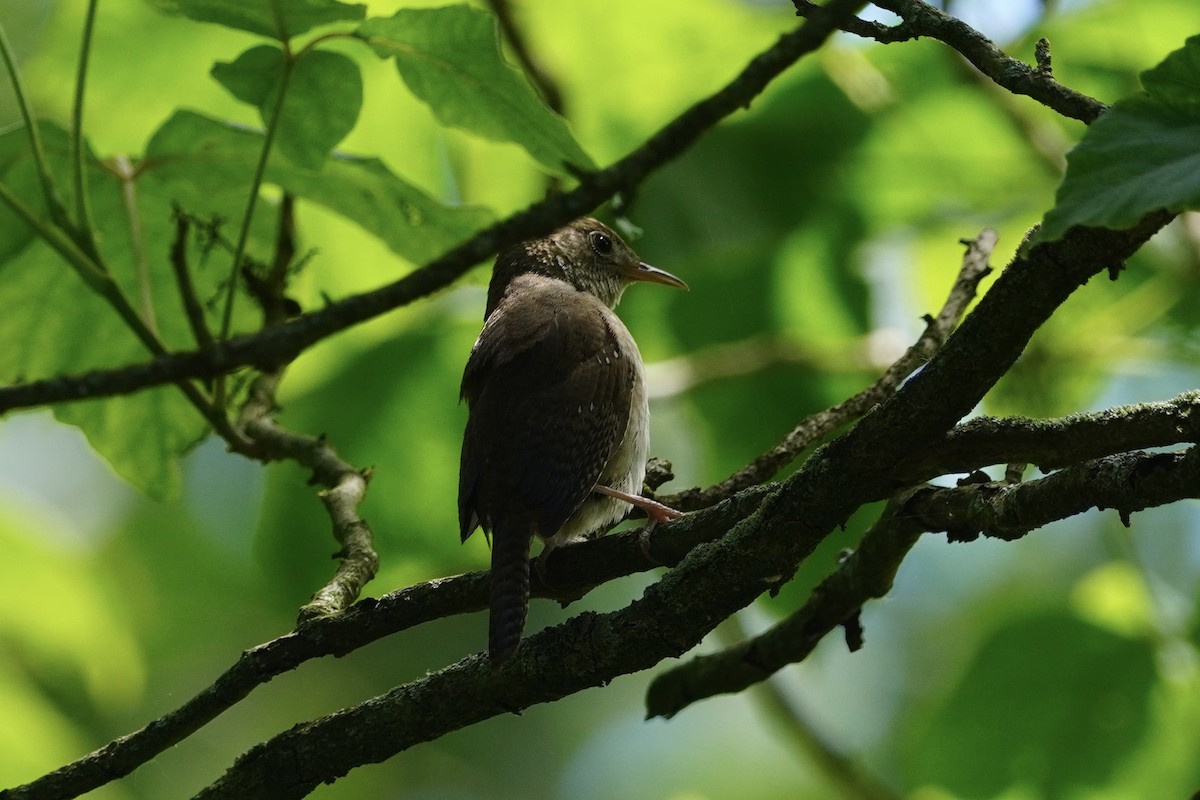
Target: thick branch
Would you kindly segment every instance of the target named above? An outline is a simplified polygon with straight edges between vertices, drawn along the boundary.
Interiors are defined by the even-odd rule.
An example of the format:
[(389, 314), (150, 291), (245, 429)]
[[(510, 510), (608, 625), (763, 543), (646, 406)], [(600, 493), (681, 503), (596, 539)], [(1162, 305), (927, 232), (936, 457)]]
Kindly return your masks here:
[(630, 154), (605, 169), (583, 176), (580, 186), (569, 192), (553, 196), (485, 229), (441, 257), (391, 284), (339, 301), (256, 334), (233, 338), (205, 351), (165, 355), (143, 364), (73, 376), (60, 376), (0, 389), (0, 414), (9, 410), (126, 393), (187, 378), (213, 378), (247, 365), (266, 370), (288, 362), (316, 342), (335, 333), (432, 294), (508, 244), (539, 236), (589, 211), (617, 193), (636, 187), (650, 174), (681, 154), (708, 130), (735, 111), (748, 105), (770, 82), (806, 54), (819, 48), (840, 22), (866, 4), (861, 0), (831, 0), (822, 10), (753, 59), (728, 85), (683, 112)]

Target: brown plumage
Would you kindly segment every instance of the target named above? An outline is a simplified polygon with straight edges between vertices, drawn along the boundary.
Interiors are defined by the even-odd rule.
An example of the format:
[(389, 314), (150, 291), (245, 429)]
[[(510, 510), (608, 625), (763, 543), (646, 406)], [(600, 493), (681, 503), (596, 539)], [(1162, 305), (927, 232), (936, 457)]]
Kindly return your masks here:
[(545, 541), (543, 552), (620, 519), (636, 496), (618, 500), (610, 494), (635, 496), (641, 492), (648, 439), (648, 413), (641, 358), (631, 335), (612, 310), (628, 283), (640, 280), (687, 288), (678, 278), (645, 264), (612, 230), (592, 218), (581, 218), (545, 237), (512, 247), (498, 255), (489, 289), (484, 327), (466, 365), (460, 394), (470, 407), (461, 456), (459, 495), (460, 534), (464, 542), (478, 525), (492, 535), (492, 582), (488, 651), (495, 666), (515, 653), (524, 625), (528, 601), (530, 548), (534, 535)]

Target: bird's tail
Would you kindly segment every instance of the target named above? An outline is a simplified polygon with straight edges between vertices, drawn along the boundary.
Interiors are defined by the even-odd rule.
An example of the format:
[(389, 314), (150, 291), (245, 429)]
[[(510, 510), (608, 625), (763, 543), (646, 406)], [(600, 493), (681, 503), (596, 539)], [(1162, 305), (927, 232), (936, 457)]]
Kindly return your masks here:
[(512, 656), (518, 647), (526, 620), (529, 594), (529, 559), (533, 532), (523, 525), (508, 529), (497, 526), (493, 533), (491, 563), (491, 588), (489, 630), (489, 658), (493, 667), (497, 667)]

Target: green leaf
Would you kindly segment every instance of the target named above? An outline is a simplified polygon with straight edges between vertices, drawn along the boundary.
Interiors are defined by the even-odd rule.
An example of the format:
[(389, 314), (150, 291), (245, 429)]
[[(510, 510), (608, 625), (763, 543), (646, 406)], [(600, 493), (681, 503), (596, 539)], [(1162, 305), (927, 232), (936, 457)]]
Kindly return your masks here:
[[(304, 52), (292, 65), (282, 111), (277, 126), (275, 146), (293, 161), (302, 166), (318, 169), (331, 151), (350, 131), (357, 120), (363, 97), (362, 78), (357, 64), (344, 55), (322, 50)], [(287, 67), (285, 54), (276, 46), (260, 45), (244, 52), (232, 63), (218, 62), (212, 69), (212, 76), (239, 99), (258, 108), (264, 124), (270, 126)]]
[(462, 5), (431, 9), (402, 9), (390, 18), (370, 18), (358, 27), (357, 34), (367, 40), (381, 57), (393, 56), (401, 77), (418, 98), (429, 105), (440, 121), (492, 140), (517, 143), (552, 173), (568, 175), (567, 166), (590, 169), (596, 165), (570, 133), (565, 121), (542, 102), (524, 76), (505, 62), (500, 52), (496, 22), (491, 14)]
[(312, 49), (296, 60), (286, 95), (276, 143), (281, 152), (302, 166), (318, 168), (334, 147), (353, 129), (362, 105), (363, 95), (362, 77), (357, 64), (344, 54)]
[(1118, 772), (1124, 757), (1135, 751), (1149, 721), (1150, 692), (1156, 681), (1155, 653), (1146, 641), (1123, 637), (1064, 614), (1052, 614), (1015, 621), (995, 632), (983, 645), (926, 730), (906, 740), (913, 751), (911, 785), (937, 784), (963, 800), (996, 797), (1011, 787), (1038, 787), (1038, 797), (1077, 797), (1078, 787), (1102, 785)]
[(366, 5), (341, 3), (333, 0), (236, 0), (152, 0), (155, 6), (168, 13), (181, 13), (192, 20), (214, 23), (284, 41), (318, 26), (337, 22), (362, 20), (365, 15)]
[(210, 74), (236, 98), (262, 110), (265, 101), (277, 88), (284, 72), (284, 56), (281, 49), (272, 45), (258, 45), (243, 52), (232, 62), (216, 62)]
[[(271, 159), (265, 179), (291, 193), (322, 205), (352, 221), (384, 241), (393, 252), (418, 264), (440, 255), (492, 221), (492, 212), (476, 207), (453, 207), (444, 205), (395, 175), (379, 159), (354, 157), (338, 153), (316, 170), (290, 161), (285, 157)], [(243, 197), (264, 138), (261, 133), (229, 125), (189, 111), (179, 111), (155, 133), (147, 149), (147, 177), (162, 184), (163, 190), (190, 211), (201, 214), (218, 213), (231, 197)]]
[(1146, 92), (1120, 101), (1090, 126), (1083, 139), (1069, 154), (1067, 171), (1057, 193), (1056, 204), (1047, 214), (1035, 241), (1053, 241), (1075, 224), (1117, 228), (1130, 226), (1151, 210), (1164, 209), (1174, 212), (1200, 208), (1200, 37), (1192, 37), (1183, 48), (1170, 54), (1162, 63), (1141, 75)]
[(1141, 74), (1141, 81), (1147, 93), (1152, 97), (1168, 106), (1197, 113), (1200, 108), (1200, 36), (1195, 36), (1187, 40), (1184, 47), (1171, 53), (1158, 65)]
[[(5, 231), (6, 256), (0, 264), (0, 290), (7, 304), (0, 321), (0, 380), (14, 382), (145, 361), (150, 355), (111, 307), (81, 281), (46, 244), (30, 235), (23, 244), (7, 235), (16, 227), (3, 216), (0, 231)], [(56, 417), (81, 428), (93, 448), (126, 480), (146, 494), (160, 498), (175, 494), (179, 484), (178, 460), (206, 431), (206, 422), (174, 387), (164, 387), (132, 396), (56, 406)], [(92, 216), (99, 231), (101, 250), (114, 278), (143, 313), (150, 298), (163, 338), (177, 346), (191, 345), (165, 261), (171, 237), (170, 210), (166, 200), (150, 192), (137, 194), (140, 237), (133, 237), (123, 187), (112, 171), (101, 169), (89, 154)], [(41, 130), (53, 173), (63, 173), (67, 151), (66, 132), (44, 121)], [(23, 129), (0, 134), (0, 153), (14, 153), (13, 163), (24, 168), (29, 156), (19, 157), (12, 137), (25, 138)], [(9, 183), (5, 174), (5, 184), (33, 205), (40, 190), (32, 181)], [(144, 258), (145, 272), (138, 266)]]
[[(26, 204), (43, 218), (47, 216), (43, 194), (24, 128), (18, 127), (0, 136), (0, 181), (10, 192), (23, 199)], [(0, 265), (26, 247), (34, 238), (35, 232), (5, 204), (0, 203)]]

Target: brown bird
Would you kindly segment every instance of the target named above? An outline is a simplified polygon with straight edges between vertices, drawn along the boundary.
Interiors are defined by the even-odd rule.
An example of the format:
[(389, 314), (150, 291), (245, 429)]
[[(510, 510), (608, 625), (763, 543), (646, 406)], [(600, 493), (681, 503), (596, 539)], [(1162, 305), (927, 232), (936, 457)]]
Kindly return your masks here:
[(553, 548), (621, 519), (631, 503), (643, 507), (654, 521), (676, 518), (680, 514), (641, 495), (648, 444), (648, 407), (642, 360), (632, 336), (612, 310), (631, 281), (648, 281), (687, 289), (682, 279), (644, 263), (616, 233), (595, 219), (581, 218), (540, 239), (523, 242), (498, 254), (489, 287), (484, 326), (465, 367), (460, 394), (470, 408), (462, 448), (458, 502), (461, 539), (465, 541), (478, 525), (492, 537), (489, 657), (495, 667), (515, 653), (524, 627), (528, 603), (530, 549), (535, 535), (544, 541), (539, 567)]

